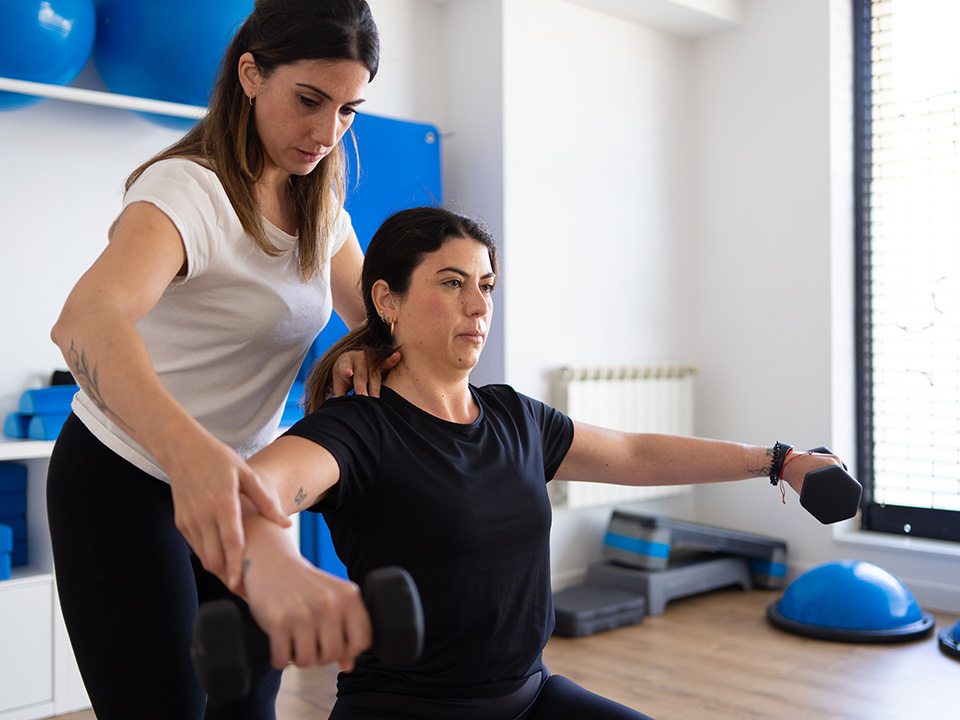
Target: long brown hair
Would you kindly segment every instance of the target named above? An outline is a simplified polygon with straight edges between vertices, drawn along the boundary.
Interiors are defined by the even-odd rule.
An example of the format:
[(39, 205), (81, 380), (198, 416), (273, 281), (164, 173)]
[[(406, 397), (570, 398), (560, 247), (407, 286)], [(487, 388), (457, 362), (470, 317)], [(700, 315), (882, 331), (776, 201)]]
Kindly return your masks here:
[[(250, 51), (263, 78), (268, 77), (280, 66), (303, 60), (346, 59), (359, 61), (369, 70), (371, 82), (379, 65), (379, 34), (366, 0), (257, 0), (253, 12), (237, 31), (225, 53), (206, 116), (178, 141), (137, 168), (125, 182), (128, 190), (149, 166), (161, 160), (177, 157), (204, 161), (217, 175), (243, 227), (265, 253), (274, 257), (280, 252), (266, 236), (254, 186), (264, 166), (264, 157), (251, 106), (240, 83), (237, 69), (241, 55)], [(291, 196), (299, 220), (298, 272), (304, 282), (321, 272), (327, 253), (327, 239), (344, 201), (345, 155), (341, 142), (311, 174), (291, 177)]]
[(413, 273), (427, 254), (437, 251), (448, 239), (465, 237), (476, 241), (487, 248), (493, 272), (498, 273), (497, 247), (494, 238), (480, 222), (439, 207), (420, 207), (400, 211), (387, 218), (374, 235), (365, 254), (361, 279), (361, 288), (366, 314), (365, 322), (329, 348), (313, 367), (307, 380), (304, 404), (307, 412), (312, 412), (332, 395), (334, 366), (344, 352), (359, 350), (367, 352), (370, 374), (379, 373), (383, 364), (397, 348), (389, 327), (380, 318), (372, 297), (373, 284), (382, 279), (389, 285), (391, 294), (401, 298), (408, 292)]

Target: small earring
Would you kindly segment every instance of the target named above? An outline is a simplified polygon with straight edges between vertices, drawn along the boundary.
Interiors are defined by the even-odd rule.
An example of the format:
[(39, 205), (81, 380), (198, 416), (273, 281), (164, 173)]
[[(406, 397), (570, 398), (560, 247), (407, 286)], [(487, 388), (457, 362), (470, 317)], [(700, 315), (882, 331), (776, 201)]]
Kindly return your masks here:
[(254, 105), (254, 96), (249, 96), (248, 98), (250, 106), (253, 107)]

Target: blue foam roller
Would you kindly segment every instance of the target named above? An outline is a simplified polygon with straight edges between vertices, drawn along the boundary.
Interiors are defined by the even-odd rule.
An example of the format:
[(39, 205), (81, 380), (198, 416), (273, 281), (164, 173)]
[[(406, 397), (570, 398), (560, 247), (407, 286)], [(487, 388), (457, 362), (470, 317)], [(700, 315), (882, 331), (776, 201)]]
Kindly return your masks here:
[(4, 422), (3, 434), (8, 437), (22, 439), (27, 437), (30, 415), (18, 412), (14, 412), (7, 415)]
[(26, 514), (26, 492), (0, 493), (0, 516), (17, 516)]
[(4, 524), (0, 524), (0, 553), (11, 553), (13, 546), (13, 529), (8, 525)]
[(0, 552), (0, 581), (9, 579), (11, 575), (11, 557), (9, 553), (4, 553)]
[(76, 385), (59, 385), (32, 389), (23, 392), (20, 398), (18, 412), (31, 415), (45, 413), (69, 413), (73, 398), (80, 388)]
[(69, 411), (64, 413), (36, 414), (32, 416), (28, 428), (28, 438), (35, 440), (55, 440), (69, 415)]
[(10, 556), (10, 562), (13, 567), (23, 566), (28, 564), (28, 557), (27, 542), (16, 542), (15, 540)]
[(0, 525), (4, 525), (8, 526), (12, 529), (14, 542), (26, 540), (26, 519), (24, 515), (18, 516), (0, 516)]
[(0, 462), (0, 495), (7, 493), (24, 493), (27, 485), (27, 469), (25, 465), (11, 462)]

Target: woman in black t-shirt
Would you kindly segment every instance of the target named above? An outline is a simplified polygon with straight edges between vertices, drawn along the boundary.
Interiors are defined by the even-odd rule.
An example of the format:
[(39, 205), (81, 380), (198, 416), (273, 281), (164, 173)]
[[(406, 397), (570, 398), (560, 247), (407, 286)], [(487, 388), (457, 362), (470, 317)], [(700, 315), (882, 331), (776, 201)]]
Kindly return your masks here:
[[(688, 484), (769, 476), (776, 458), (772, 448), (676, 436), (624, 433), (582, 424), (504, 385), (471, 387), (468, 376), (480, 356), (489, 328), (498, 267), (495, 244), (487, 232), (471, 220), (435, 207), (402, 211), (388, 219), (373, 238), (365, 255), (362, 286), (368, 322), (332, 348), (313, 372), (308, 388), (308, 417), (249, 461), (265, 481), (275, 487), (287, 512), (311, 509), (325, 513), (338, 552), (354, 581), (376, 567), (399, 565), (411, 572), (423, 599), (426, 635), (422, 659), (403, 670), (387, 668), (370, 653), (371, 625), (356, 585), (332, 578), (304, 561), (280, 527), (245, 507), (245, 591), (254, 617), (271, 639), (271, 660), (276, 667), (338, 661), (342, 668), (333, 718), (581, 718), (645, 718), (640, 713), (590, 693), (564, 678), (548, 674), (540, 655), (553, 627), (549, 554), (550, 508), (545, 484), (555, 478), (627, 484)], [(360, 349), (384, 360), (399, 348), (403, 359), (385, 376), (381, 397), (331, 398), (331, 368), (341, 352)], [(781, 459), (783, 479), (798, 492), (807, 471), (839, 462), (832, 455), (790, 454)]]

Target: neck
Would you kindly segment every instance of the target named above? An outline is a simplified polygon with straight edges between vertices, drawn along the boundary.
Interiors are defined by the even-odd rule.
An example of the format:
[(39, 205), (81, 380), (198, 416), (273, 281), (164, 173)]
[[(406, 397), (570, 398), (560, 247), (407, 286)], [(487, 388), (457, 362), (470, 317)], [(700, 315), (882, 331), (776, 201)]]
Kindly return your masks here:
[(402, 363), (391, 371), (384, 384), (422, 410), (446, 421), (463, 424), (474, 422), (480, 411), (469, 390), (469, 375), (441, 380), (431, 375), (417, 373), (406, 367)]

